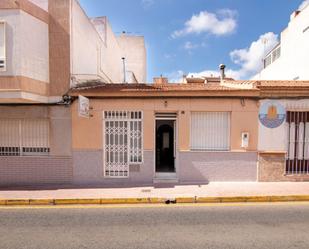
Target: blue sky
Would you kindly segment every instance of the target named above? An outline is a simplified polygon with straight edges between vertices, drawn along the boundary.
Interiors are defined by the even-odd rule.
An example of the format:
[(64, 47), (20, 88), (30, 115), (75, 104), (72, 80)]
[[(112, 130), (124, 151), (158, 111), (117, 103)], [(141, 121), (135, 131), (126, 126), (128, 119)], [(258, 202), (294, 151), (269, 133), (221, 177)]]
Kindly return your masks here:
[(281, 31), (287, 26), (291, 13), (298, 8), (305, 1), (301, 0), (79, 0), (89, 17), (100, 16), (107, 16), (115, 33), (125, 32), (144, 36), (146, 41), (148, 70), (148, 81), (152, 81), (152, 77), (161, 75), (167, 76), (172, 80), (177, 80), (182, 74), (215, 75), (219, 64), (223, 63), (227, 65), (227, 74), (235, 78), (249, 78), (259, 70), (262, 54), (277, 43)]

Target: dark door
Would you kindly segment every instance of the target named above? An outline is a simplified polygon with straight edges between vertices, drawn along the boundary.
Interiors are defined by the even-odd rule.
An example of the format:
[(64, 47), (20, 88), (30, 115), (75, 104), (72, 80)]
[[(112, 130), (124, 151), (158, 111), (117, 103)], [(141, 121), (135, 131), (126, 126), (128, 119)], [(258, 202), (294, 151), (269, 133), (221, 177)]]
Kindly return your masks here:
[(174, 147), (174, 120), (157, 120), (156, 123), (156, 172), (175, 172), (175, 168)]

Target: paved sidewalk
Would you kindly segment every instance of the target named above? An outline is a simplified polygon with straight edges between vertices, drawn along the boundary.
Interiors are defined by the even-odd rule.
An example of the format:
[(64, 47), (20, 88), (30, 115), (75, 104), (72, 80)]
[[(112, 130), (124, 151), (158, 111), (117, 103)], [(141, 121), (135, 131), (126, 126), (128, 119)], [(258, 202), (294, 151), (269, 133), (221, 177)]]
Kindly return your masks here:
[(192, 185), (174, 186), (151, 187), (105, 188), (73, 188), (68, 186), (64, 187), (39, 189), (23, 190), (18, 189), (14, 190), (0, 189), (0, 199), (71, 199), (114, 198), (166, 198), (189, 197), (224, 197), (247, 196), (280, 196), (303, 195), (309, 195), (309, 182), (291, 182), (269, 183), (247, 182), (236, 183), (234, 182), (212, 182), (207, 185)]

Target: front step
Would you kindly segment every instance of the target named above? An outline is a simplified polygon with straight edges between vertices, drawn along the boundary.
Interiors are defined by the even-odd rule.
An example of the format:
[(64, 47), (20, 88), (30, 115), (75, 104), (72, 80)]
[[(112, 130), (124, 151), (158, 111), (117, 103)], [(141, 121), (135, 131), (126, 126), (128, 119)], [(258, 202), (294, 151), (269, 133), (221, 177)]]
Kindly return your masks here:
[(178, 179), (176, 173), (156, 173), (154, 179), (153, 178), (153, 183), (166, 183), (170, 184), (174, 183), (178, 183)]

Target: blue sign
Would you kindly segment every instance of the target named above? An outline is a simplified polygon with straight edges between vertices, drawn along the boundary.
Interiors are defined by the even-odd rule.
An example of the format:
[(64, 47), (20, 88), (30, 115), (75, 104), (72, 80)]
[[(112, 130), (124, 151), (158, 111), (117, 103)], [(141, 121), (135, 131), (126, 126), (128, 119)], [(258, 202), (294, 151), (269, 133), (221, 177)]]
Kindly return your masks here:
[(286, 111), (284, 107), (282, 105), (277, 102), (273, 101), (268, 101), (263, 104), (260, 108), (259, 115), (259, 119), (262, 124), (263, 125), (268, 128), (276, 128), (280, 126), (284, 123), (286, 116)]

